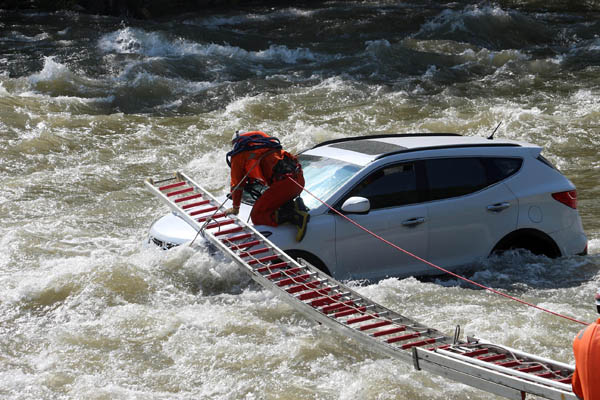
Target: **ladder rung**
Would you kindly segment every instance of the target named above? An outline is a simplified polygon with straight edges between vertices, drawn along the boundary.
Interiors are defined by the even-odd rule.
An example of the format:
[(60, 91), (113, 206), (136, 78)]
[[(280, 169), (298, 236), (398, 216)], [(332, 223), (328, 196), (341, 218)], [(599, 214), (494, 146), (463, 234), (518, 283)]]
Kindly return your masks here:
[(297, 299), (301, 301), (310, 299), (318, 297), (325, 295), (329, 292), (330, 292), (331, 288), (326, 287), (326, 288), (315, 290), (309, 292), (303, 293), (295, 297), (297, 298)]
[(219, 208), (215, 206), (210, 206), (212, 207), (205, 208), (201, 210), (198, 210), (194, 212), (194, 215), (196, 215), (209, 212), (215, 211)]
[(189, 187), (189, 188), (182, 189), (167, 193), (167, 197), (170, 197), (181, 194), (192, 192), (194, 189), (193, 187)]
[(204, 222), (208, 219), (215, 219), (227, 216), (227, 214), (223, 213), (218, 213), (211, 216), (207, 216), (199, 218), (195, 221), (200, 222)]
[(282, 277), (287, 276), (287, 274), (294, 274), (302, 270), (303, 269), (299, 267), (295, 267), (295, 268), (288, 269), (283, 271), (272, 273), (266, 276), (266, 278), (270, 280)]
[[(210, 200), (203, 200), (196, 202), (187, 204), (182, 206), (182, 209), (187, 209), (203, 205), (209, 204), (210, 202)], [(197, 215), (195, 214), (191, 214), (190, 212), (190, 215)]]
[[(232, 250), (238, 250), (250, 247), (252, 247), (261, 243), (261, 241), (257, 240), (253, 240), (255, 241), (252, 241), (229, 247)], [(236, 241), (245, 239), (251, 237), (251, 236), (252, 235), (249, 234), (245, 235), (240, 235), (240, 239), (231, 238), (234, 239), (230, 241)]]
[(185, 185), (187, 183), (184, 181), (179, 181), (179, 182), (167, 185), (160, 187), (159, 188), (160, 191), (163, 191), (178, 187)]
[(385, 341), (388, 343), (394, 343), (399, 341), (403, 341), (414, 338), (420, 337), (421, 335), (420, 333), (416, 332), (417, 333), (413, 333), (395, 337), (390, 338)]
[(237, 227), (226, 230), (220, 231), (213, 233), (215, 236), (219, 236), (232, 233), (236, 233), (241, 231), (244, 229), (240, 226), (237, 226)]
[(304, 281), (309, 278), (312, 274), (303, 274), (305, 275), (300, 275), (282, 280), (277, 282), (277, 285), (281, 287), (289, 285), (295, 283), (300, 283)]
[(232, 224), (236, 222), (235, 220), (231, 219), (226, 219), (228, 220), (218, 221), (214, 223), (210, 224), (209, 224), (204, 228), (206, 229), (211, 229), (223, 226)]
[(509, 368), (519, 365), (521, 365), (520, 361), (512, 360), (514, 361), (500, 362), (495, 363), (496, 365), (504, 367)]
[(388, 335), (406, 330), (406, 326), (401, 326), (397, 327), (380, 331), (373, 333), (373, 336), (376, 337)]
[(419, 347), (428, 344), (434, 343), (438, 340), (434, 338), (430, 338), (432, 339), (427, 339), (419, 341), (408, 343), (404, 344), (400, 346), (402, 349), (406, 349), (414, 347)]
[(449, 344), (447, 344), (443, 345), (429, 348), (426, 350), (434, 351), (440, 349), (440, 350), (444, 350), (448, 349), (453, 346)]
[(298, 286), (293, 286), (290, 288), (286, 289), (287, 292), (291, 294), (306, 290), (313, 289), (319, 286), (320, 285), (320, 281), (311, 281), (313, 282), (308, 282), (304, 284), (296, 285)]
[(531, 372), (535, 372), (543, 369), (544, 367), (540, 365), (534, 365), (536, 366), (532, 366), (521, 368), (514, 369), (516, 370), (516, 371), (528, 373)]
[(508, 356), (505, 354), (495, 354), (497, 355), (485, 356), (481, 356), (476, 358), (483, 361), (490, 362), (500, 360), (505, 358)]
[[(250, 238), (253, 235), (250, 233), (246, 233), (239, 235), (228, 238), (222, 239), (222, 242), (226, 242), (225, 243), (229, 242), (233, 242)], [(240, 244), (242, 245), (237, 245), (239, 246), (246, 245), (244, 244)]]
[(379, 316), (377, 315), (379, 314), (369, 314), (364, 316), (348, 319), (346, 322), (346, 324), (352, 324), (361, 322), (372, 319)]
[(566, 378), (562, 378), (564, 379), (557, 380), (557, 382), (568, 384), (571, 384), (572, 382), (572, 377), (568, 377)]
[(340, 303), (333, 304), (322, 308), (321, 311), (322, 312), (326, 314), (331, 313), (329, 312), (337, 311), (339, 312), (344, 311), (350, 309), (350, 306), (354, 304), (354, 300), (348, 300), (348, 301)]
[(281, 269), (288, 266), (288, 263), (286, 262), (280, 262), (282, 263), (278, 263), (265, 266), (258, 268), (254, 271), (261, 273), (269, 271), (269, 272), (276, 269)]
[(334, 315), (334, 318), (339, 318), (357, 313), (362, 313), (366, 311), (368, 307), (364, 306), (360, 306), (362, 307), (353, 308), (353, 309), (336, 312)]
[(473, 357), (485, 354), (490, 352), (489, 349), (485, 348), (481, 348), (483, 349), (480, 349), (465, 353), (461, 354), (463, 356), (469, 357)]
[(270, 255), (259, 259), (255, 259), (247, 262), (249, 266), (250, 265), (254, 265), (260, 263), (262, 263), (261, 264), (266, 262), (275, 260), (280, 258), (280, 256), (276, 254), (272, 255)]
[(337, 299), (341, 298), (343, 296), (340, 294), (336, 294), (330, 296), (324, 297), (311, 301), (310, 304), (313, 307), (319, 307), (323, 305), (330, 304), (337, 301)]
[(359, 330), (363, 331), (366, 330), (374, 329), (379, 327), (386, 326), (392, 324), (392, 322), (388, 320), (383, 320), (385, 321), (381, 321), (370, 324), (364, 325), (359, 327)]
[(243, 258), (253, 256), (255, 255), (264, 253), (270, 251), (271, 249), (267, 247), (263, 247), (265, 248), (262, 248), (250, 251), (240, 253), (240, 254), (237, 255), (241, 258)]
[[(179, 198), (175, 200), (175, 203), (177, 203), (194, 199), (202, 197), (202, 195), (201, 193), (197, 193), (195, 194)], [(185, 205), (184, 208), (185, 210)]]

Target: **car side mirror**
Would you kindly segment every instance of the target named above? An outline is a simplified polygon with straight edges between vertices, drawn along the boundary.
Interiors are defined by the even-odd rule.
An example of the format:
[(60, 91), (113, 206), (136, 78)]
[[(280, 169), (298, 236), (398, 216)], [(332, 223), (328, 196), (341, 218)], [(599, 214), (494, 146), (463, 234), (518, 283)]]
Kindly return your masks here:
[(342, 205), (341, 210), (347, 213), (367, 213), (370, 209), (370, 202), (367, 198), (356, 196), (354, 196), (347, 199)]

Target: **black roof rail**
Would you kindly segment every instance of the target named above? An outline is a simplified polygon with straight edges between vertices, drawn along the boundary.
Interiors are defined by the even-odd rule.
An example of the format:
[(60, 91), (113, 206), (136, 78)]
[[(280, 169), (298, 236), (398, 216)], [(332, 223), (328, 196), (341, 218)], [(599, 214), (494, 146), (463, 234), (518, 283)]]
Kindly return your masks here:
[(462, 148), (488, 147), (521, 147), (521, 144), (511, 143), (481, 143), (477, 144), (465, 144), (445, 145), (426, 147), (419, 147), (407, 149), (399, 150), (391, 152), (378, 155), (374, 160), (378, 160), (388, 156), (404, 153), (415, 152), (425, 150), (437, 150), (441, 149)]
[(463, 136), (456, 133), (410, 133), (408, 134), (387, 134), (369, 135), (348, 137), (336, 139), (329, 140), (315, 145), (312, 149), (323, 146), (328, 145), (344, 142), (359, 140), (400, 137), (412, 137), (435, 136)]

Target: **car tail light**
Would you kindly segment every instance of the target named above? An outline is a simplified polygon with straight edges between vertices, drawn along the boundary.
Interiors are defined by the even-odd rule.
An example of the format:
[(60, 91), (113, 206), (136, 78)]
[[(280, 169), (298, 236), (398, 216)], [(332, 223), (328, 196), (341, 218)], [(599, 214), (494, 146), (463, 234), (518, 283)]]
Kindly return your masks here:
[(577, 194), (576, 190), (573, 190), (569, 191), (553, 193), (552, 196), (554, 199), (574, 209), (578, 208), (577, 207)]

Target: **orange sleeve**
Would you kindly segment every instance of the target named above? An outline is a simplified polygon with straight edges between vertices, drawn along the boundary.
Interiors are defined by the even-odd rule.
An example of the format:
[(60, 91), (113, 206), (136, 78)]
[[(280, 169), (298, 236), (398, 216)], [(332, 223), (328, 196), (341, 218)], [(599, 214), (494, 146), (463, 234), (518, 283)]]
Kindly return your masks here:
[[(231, 164), (231, 192), (233, 204), (233, 207), (240, 207), (241, 201), (244, 185), (240, 183), (245, 175), (244, 165), (245, 163), (245, 157), (241, 157), (243, 154), (239, 154), (232, 157)], [(236, 190), (236, 186), (238, 186)]]
[(572, 377), (572, 388), (573, 392), (579, 399), (583, 399), (583, 392), (577, 369), (577, 367)]

